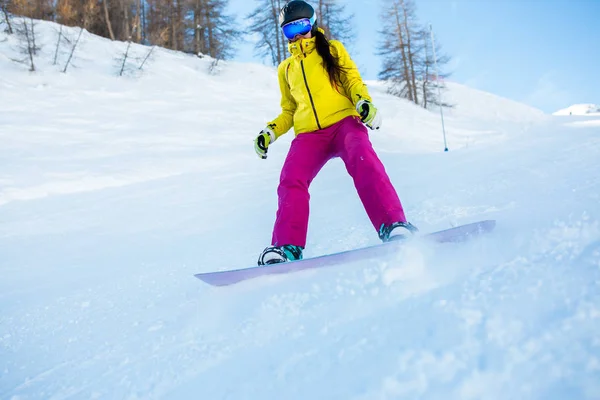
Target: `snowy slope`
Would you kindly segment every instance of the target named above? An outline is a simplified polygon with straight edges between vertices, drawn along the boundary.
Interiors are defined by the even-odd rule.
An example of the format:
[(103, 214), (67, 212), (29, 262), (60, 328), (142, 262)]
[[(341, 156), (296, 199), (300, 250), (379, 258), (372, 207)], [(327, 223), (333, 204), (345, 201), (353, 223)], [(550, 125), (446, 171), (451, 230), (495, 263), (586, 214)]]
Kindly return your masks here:
[(593, 104), (576, 104), (566, 108), (557, 111), (552, 115), (585, 115), (596, 116), (596, 117), (600, 116), (600, 106)]
[[(409, 244), (396, 255), (376, 261), (253, 281), (215, 290), (194, 278), (193, 273), (251, 266), (269, 240), (275, 213), (278, 174), (293, 136), (289, 133), (271, 147), (268, 161), (258, 160), (251, 147), (254, 136), (278, 111), (279, 94), (274, 68), (250, 64), (220, 63), (218, 75), (207, 73), (211, 61), (158, 49), (145, 68), (118, 79), (114, 59), (125, 45), (84, 34), (74, 69), (63, 75), (53, 63), (54, 24), (38, 24), (43, 49), (35, 75), (8, 59), (15, 57), (14, 38), (0, 37), (0, 399), (29, 399), (598, 399), (600, 390), (600, 124), (583, 124), (575, 117), (552, 117), (523, 105), (453, 83), (446, 98), (458, 106), (445, 114), (449, 152), (444, 152), (439, 115), (387, 95), (379, 82), (369, 82), (373, 96), (384, 116), (384, 127), (370, 136), (399, 193), (411, 221), (425, 232), (483, 219), (497, 219), (498, 229), (490, 236), (462, 245)], [(312, 183), (309, 239), (306, 257), (378, 243), (342, 163), (333, 159)], [(135, 45), (135, 57), (143, 57), (149, 49)]]

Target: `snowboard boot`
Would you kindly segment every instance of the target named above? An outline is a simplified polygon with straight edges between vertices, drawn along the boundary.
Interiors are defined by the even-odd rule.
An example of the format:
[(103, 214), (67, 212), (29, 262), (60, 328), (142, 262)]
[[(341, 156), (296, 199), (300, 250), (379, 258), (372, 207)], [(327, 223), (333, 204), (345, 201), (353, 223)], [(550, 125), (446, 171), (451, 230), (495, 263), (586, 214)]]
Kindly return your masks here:
[(379, 230), (379, 235), (380, 239), (384, 242), (388, 242), (398, 240), (403, 240), (409, 238), (419, 230), (415, 226), (408, 222), (396, 222), (389, 225), (382, 224)]
[(258, 265), (267, 265), (290, 261), (302, 260), (302, 254), (303, 248), (298, 246), (292, 245), (285, 245), (283, 246), (270, 246), (264, 249), (259, 257), (258, 261)]

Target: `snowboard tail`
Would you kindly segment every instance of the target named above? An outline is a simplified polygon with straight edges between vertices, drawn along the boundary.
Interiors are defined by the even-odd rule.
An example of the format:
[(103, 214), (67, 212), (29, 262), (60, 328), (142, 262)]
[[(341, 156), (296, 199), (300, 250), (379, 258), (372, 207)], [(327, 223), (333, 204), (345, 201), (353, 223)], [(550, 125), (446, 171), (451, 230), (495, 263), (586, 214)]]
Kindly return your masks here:
[[(283, 274), (304, 270), (329, 266), (375, 258), (395, 251), (406, 241), (392, 241), (386, 243), (309, 258), (296, 261), (231, 270), (200, 273), (193, 275), (208, 284), (215, 286), (225, 286), (266, 275)], [(463, 242), (473, 237), (492, 231), (496, 224), (495, 220), (485, 220), (423, 235), (422, 238), (439, 243), (450, 243)]]

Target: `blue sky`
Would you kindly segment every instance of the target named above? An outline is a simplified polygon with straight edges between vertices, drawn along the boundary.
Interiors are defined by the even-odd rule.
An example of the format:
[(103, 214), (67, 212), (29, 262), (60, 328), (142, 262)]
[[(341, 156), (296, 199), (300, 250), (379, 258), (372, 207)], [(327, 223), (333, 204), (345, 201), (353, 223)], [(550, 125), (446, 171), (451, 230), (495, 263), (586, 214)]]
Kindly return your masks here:
[[(422, 23), (431, 23), (438, 42), (453, 59), (447, 68), (452, 74), (450, 80), (534, 106), (549, 113), (576, 103), (600, 103), (600, 0), (478, 0), (458, 1), (436, 0), (416, 0), (418, 17)], [(340, 0), (354, 16), (356, 35), (349, 47), (365, 79), (376, 79), (381, 60), (375, 55), (383, 0)], [(241, 19), (258, 4), (251, 0), (230, 0), (230, 7)], [(238, 48), (237, 61), (263, 62), (254, 56), (251, 42), (243, 42)]]

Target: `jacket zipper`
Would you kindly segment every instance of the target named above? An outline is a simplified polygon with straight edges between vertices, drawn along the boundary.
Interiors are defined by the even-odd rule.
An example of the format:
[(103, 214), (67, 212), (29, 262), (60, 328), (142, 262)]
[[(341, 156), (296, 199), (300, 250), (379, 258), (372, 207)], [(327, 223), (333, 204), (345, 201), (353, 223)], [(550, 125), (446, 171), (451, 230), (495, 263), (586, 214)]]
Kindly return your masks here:
[[(320, 131), (322, 129), (318, 118), (315, 106), (310, 89), (309, 88), (303, 62), (303, 60), (300, 61), (304, 80), (309, 97), (314, 114), (317, 125)], [(300, 43), (302, 53), (305, 55), (302, 48), (302, 46)]]
[(320, 124), (319, 121), (314, 103), (308, 84), (304, 68), (303, 61), (301, 61), (301, 66), (303, 74), (304, 80), (307, 90), (312, 107), (316, 121), (319, 130), (322, 129)]

